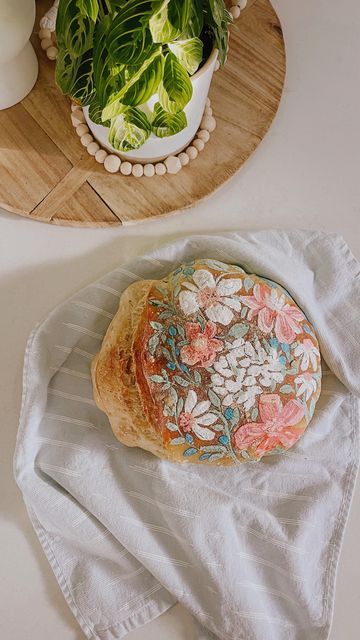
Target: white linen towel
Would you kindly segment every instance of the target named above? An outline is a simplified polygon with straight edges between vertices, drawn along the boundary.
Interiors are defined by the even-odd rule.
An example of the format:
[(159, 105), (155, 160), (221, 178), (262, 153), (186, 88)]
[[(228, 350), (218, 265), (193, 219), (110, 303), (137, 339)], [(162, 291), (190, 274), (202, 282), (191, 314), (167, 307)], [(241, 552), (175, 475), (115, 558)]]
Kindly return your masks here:
[[(22, 409), (13, 470), (34, 527), (66, 599), (87, 638), (110, 640), (122, 638), (131, 630), (155, 618), (179, 600), (192, 614), (202, 639), (241, 640), (322, 640), (328, 637), (333, 605), (335, 575), (343, 532), (348, 514), (359, 460), (358, 398), (360, 390), (360, 267), (340, 236), (306, 231), (262, 231), (185, 238), (112, 271), (57, 308), (34, 331), (29, 340), (25, 359)], [(92, 395), (89, 363), (97, 351), (124, 289), (136, 279), (163, 277), (180, 263), (197, 257), (214, 258), (241, 265), (244, 269), (270, 278), (286, 287), (316, 328), (324, 361), (323, 389), (313, 420), (301, 440), (288, 452), (234, 468), (213, 468), (164, 462), (140, 449), (128, 449), (114, 438), (106, 416), (96, 408)]]

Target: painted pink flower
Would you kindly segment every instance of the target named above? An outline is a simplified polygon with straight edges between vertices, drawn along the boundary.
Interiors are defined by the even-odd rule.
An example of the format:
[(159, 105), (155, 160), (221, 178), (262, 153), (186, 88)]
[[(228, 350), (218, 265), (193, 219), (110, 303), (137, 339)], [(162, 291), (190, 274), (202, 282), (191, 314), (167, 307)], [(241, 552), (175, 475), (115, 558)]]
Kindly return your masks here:
[(288, 344), (292, 343), (295, 339), (296, 334), (300, 334), (302, 330), (299, 323), (305, 320), (303, 313), (294, 305), (287, 304), (284, 294), (278, 296), (278, 291), (263, 284), (255, 284), (252, 296), (240, 296), (241, 301), (250, 308), (249, 320), (258, 315), (258, 326), (265, 334), (270, 333), (274, 327), (276, 337), (280, 342)]
[(301, 435), (300, 431), (292, 428), (301, 421), (304, 415), (304, 406), (297, 400), (291, 399), (283, 406), (280, 396), (276, 394), (262, 394), (259, 400), (259, 410), (261, 422), (243, 424), (235, 431), (234, 438), (236, 447), (241, 451), (250, 447), (254, 449), (256, 455), (260, 457), (277, 446), (281, 446), (287, 449), (293, 445)]
[(189, 365), (194, 365), (198, 363), (201, 366), (206, 367), (212, 365), (216, 357), (216, 353), (222, 350), (223, 348), (222, 342), (214, 337), (217, 330), (216, 325), (212, 322), (207, 322), (203, 333), (199, 324), (197, 323), (187, 322), (185, 326), (186, 337), (189, 342), (189, 344), (183, 347), (180, 352), (180, 357), (182, 362)]

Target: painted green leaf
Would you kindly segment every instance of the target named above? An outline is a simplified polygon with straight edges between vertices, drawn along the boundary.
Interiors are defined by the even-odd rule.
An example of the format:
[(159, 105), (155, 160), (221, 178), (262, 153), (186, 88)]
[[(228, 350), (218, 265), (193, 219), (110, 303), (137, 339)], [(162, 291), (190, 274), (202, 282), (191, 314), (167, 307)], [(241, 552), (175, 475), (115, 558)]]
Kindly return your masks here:
[(213, 390), (209, 388), (208, 391), (208, 397), (210, 401), (213, 405), (219, 409), (221, 409), (221, 403), (220, 399), (217, 395)]
[(157, 347), (159, 343), (159, 338), (158, 334), (155, 334), (149, 339), (148, 344), (148, 348), (151, 355), (154, 355)]
[(162, 82), (160, 84), (158, 90), (160, 103), (165, 110), (171, 113), (175, 113), (181, 111), (191, 99), (193, 90), (188, 73), (180, 63), (175, 55), (171, 51), (166, 56)]
[(229, 337), (239, 338), (243, 337), (247, 333), (249, 329), (249, 325), (248, 325), (244, 323), (235, 323), (231, 328), (228, 333)]
[(165, 381), (164, 380), (163, 377), (155, 374), (155, 375), (150, 376), (150, 378), (153, 382), (157, 383), (161, 383)]
[(203, 50), (203, 43), (199, 38), (196, 37), (184, 40), (178, 40), (168, 44), (170, 50), (177, 58), (190, 75), (193, 75), (197, 70), (202, 60)]
[(189, 382), (183, 378), (178, 375), (175, 375), (174, 377), (174, 381), (178, 384), (183, 387), (185, 387), (189, 386)]
[(211, 454), (209, 458), (209, 462), (215, 461), (215, 460), (223, 458), (226, 454), (225, 452), (219, 452), (217, 453)]
[(182, 411), (184, 406), (184, 402), (183, 398), (180, 397), (178, 400), (178, 402), (176, 412), (178, 418)]
[(148, 138), (151, 132), (151, 125), (147, 118), (146, 114), (139, 109), (128, 107), (111, 121), (111, 125), (109, 135), (109, 142), (115, 149), (124, 152), (140, 148)]
[(158, 330), (162, 330), (163, 326), (161, 323), (154, 321), (150, 321), (150, 325), (153, 329)]
[(194, 373), (194, 379), (197, 384), (200, 384), (202, 380), (200, 372), (197, 370), (195, 370)]
[(184, 111), (181, 111), (177, 113), (170, 113), (164, 110), (160, 104), (161, 103), (156, 103), (154, 109), (152, 121), (152, 130), (155, 135), (160, 138), (171, 136), (177, 134), (187, 126), (187, 120)]
[(175, 445), (184, 444), (186, 442), (185, 438), (181, 437), (179, 437), (171, 440), (170, 443), (171, 445)]
[(218, 452), (222, 452), (222, 451), (226, 452), (226, 447), (223, 445), (219, 445), (211, 445), (201, 446), (201, 451), (206, 452), (211, 452), (209, 453)]
[(294, 390), (292, 386), (288, 385), (282, 385), (284, 386), (280, 387), (280, 393), (287, 394), (294, 393)]
[(145, 103), (156, 91), (163, 75), (164, 63), (164, 57), (159, 49), (151, 55), (135, 72), (125, 83), (118, 93), (114, 95), (103, 110), (103, 120), (105, 121), (114, 118), (122, 108), (123, 105), (130, 105), (134, 107)]

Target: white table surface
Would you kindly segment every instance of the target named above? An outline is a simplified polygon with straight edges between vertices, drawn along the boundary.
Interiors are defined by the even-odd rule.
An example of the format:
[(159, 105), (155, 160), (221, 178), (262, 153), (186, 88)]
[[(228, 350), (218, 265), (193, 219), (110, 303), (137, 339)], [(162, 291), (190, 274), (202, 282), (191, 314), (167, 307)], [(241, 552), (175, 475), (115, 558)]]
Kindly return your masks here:
[[(360, 259), (360, 83), (359, 70), (360, 48), (360, 5), (358, 0), (300, 0), (273, 0), (283, 25), (287, 49), (287, 75), (284, 94), (276, 120), (266, 138), (238, 175), (206, 202), (183, 214), (137, 226), (105, 230), (85, 230), (57, 227), (31, 221), (6, 213), (0, 213), (0, 317), (1, 497), (0, 547), (1, 551), (0, 614), (2, 637), (11, 640), (35, 639), (44, 640), (81, 640), (84, 636), (67, 606), (30, 523), (19, 491), (12, 477), (12, 461), (20, 406), (23, 354), (27, 337), (34, 325), (56, 305), (77, 290), (122, 262), (154, 246), (185, 234), (222, 230), (257, 228), (316, 228), (340, 232), (345, 238), (356, 256)], [(344, 540), (338, 573), (334, 619), (331, 640), (358, 640), (357, 616), (360, 597), (360, 491), (358, 483)], [(130, 634), (128, 640), (195, 640), (188, 614), (177, 604), (173, 609), (150, 624)]]

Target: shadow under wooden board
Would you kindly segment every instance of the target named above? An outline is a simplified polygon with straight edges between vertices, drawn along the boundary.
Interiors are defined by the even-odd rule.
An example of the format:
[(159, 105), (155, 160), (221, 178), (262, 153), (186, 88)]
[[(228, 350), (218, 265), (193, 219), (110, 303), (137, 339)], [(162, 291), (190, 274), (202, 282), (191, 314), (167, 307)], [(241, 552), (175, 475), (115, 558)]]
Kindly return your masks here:
[[(215, 191), (235, 174), (263, 139), (276, 113), (281, 97), (285, 73), (285, 50), (280, 22), (269, 0), (256, 0), (241, 15), (231, 28), (229, 57), (225, 67), (214, 74), (209, 96), (218, 125), (205, 148), (194, 161), (175, 175), (136, 178), (107, 173), (84, 149), (71, 124), (69, 100), (60, 93), (54, 82), (54, 63), (48, 60), (35, 32), (32, 39), (39, 58), (39, 78), (32, 92), (18, 105), (0, 112), (0, 206), (9, 211), (37, 220), (59, 225), (97, 227), (131, 224), (175, 213), (190, 207)], [(38, 0), (37, 5), (38, 15), (35, 27), (37, 32), (40, 18), (50, 5), (50, 1)]]

